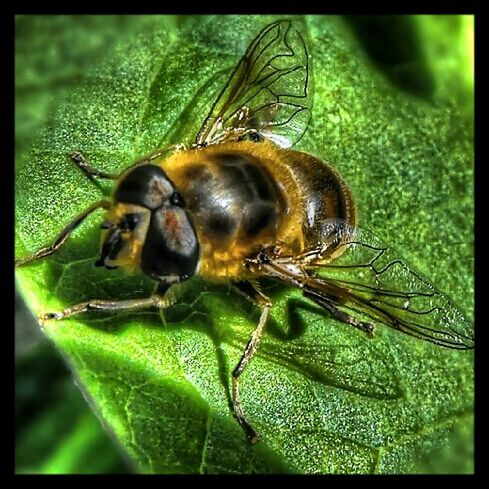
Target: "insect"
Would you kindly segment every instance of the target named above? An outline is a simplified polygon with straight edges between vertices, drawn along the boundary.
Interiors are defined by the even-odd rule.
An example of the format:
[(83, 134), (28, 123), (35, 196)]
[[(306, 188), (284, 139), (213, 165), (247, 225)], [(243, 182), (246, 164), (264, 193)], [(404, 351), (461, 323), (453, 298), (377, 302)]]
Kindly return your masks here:
[(53, 254), (64, 245), (73, 231), (93, 212), (103, 210), (101, 254), (95, 265), (109, 270), (119, 267), (138, 267), (156, 283), (151, 297), (126, 300), (91, 300), (74, 305), (62, 311), (42, 314), (41, 320), (58, 320), (93, 310), (110, 312), (169, 306), (169, 291), (177, 283), (199, 276), (208, 281), (229, 282), (261, 310), (261, 316), (232, 375), (232, 402), (234, 414), (250, 442), (256, 442), (260, 437), (247, 419), (240, 398), (240, 377), (256, 353), (273, 302), (259, 288), (259, 279), (268, 278), (302, 290), (304, 296), (330, 312), (332, 316), (373, 336), (376, 323), (453, 350), (474, 348), (471, 325), (456, 307), (426, 279), (400, 259), (372, 233), (358, 227), (354, 198), (346, 183), (336, 170), (313, 155), (290, 149), (303, 135), (308, 126), (312, 104), (310, 59), (304, 37), (288, 19), (267, 25), (251, 43), (215, 101), (190, 147), (172, 147), (160, 149), (133, 164), (117, 176), (103, 172), (90, 165), (80, 151), (70, 152), (70, 159), (88, 176), (116, 181), (112, 197), (94, 203), (64, 227), (52, 243), (29, 256), (16, 261), (16, 266), (22, 266)]

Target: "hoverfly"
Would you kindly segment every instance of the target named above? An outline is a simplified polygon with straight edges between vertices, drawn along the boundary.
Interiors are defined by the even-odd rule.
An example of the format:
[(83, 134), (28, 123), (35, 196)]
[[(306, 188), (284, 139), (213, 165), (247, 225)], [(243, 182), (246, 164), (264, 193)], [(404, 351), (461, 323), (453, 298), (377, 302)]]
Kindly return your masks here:
[(234, 415), (251, 443), (260, 438), (246, 418), (240, 398), (239, 378), (256, 353), (272, 304), (258, 284), (259, 279), (268, 278), (302, 290), (304, 296), (327, 310), (334, 317), (373, 336), (375, 324), (383, 324), (396, 330), (441, 346), (461, 350), (474, 348), (471, 323), (432, 284), (395, 255), (372, 233), (358, 227), (354, 198), (347, 184), (335, 169), (313, 155), (290, 149), (306, 132), (311, 112), (310, 58), (304, 38), (288, 19), (267, 25), (251, 43), (212, 106), (191, 146), (160, 149), (133, 164), (118, 175), (104, 173), (91, 166), (80, 151), (70, 152), (71, 159), (86, 175), (116, 181), (112, 197), (94, 203), (64, 227), (51, 245), (15, 262), (18, 267), (51, 255), (64, 245), (73, 231), (93, 212), (102, 209), (106, 212), (102, 223), (101, 256), (94, 265), (110, 270), (117, 267), (137, 267), (157, 283), (152, 296), (127, 300), (91, 300), (74, 305), (62, 311), (42, 314), (41, 320), (58, 320), (92, 310), (109, 312), (168, 306), (168, 294), (174, 285), (198, 275), (207, 281), (229, 282), (261, 310), (261, 315), (241, 358), (232, 373), (232, 398)]

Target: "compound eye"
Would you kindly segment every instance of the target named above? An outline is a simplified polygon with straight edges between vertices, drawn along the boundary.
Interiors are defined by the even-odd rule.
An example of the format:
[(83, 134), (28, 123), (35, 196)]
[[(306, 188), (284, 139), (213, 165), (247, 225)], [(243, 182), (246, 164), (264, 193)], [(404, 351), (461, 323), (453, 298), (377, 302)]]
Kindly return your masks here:
[(184, 207), (184, 201), (182, 197), (178, 192), (174, 192), (170, 197), (170, 204), (174, 206), (180, 207)]
[(131, 171), (122, 178), (117, 188), (114, 196), (116, 201), (128, 204), (132, 204), (150, 209), (155, 209), (160, 207), (167, 202), (173, 192), (173, 186), (162, 169), (155, 165), (151, 164), (142, 164)]
[(185, 211), (175, 207), (171, 208), (165, 207), (152, 213), (141, 256), (141, 269), (145, 274), (158, 281), (169, 282), (184, 280), (195, 274), (199, 259), (199, 246), (195, 231)]

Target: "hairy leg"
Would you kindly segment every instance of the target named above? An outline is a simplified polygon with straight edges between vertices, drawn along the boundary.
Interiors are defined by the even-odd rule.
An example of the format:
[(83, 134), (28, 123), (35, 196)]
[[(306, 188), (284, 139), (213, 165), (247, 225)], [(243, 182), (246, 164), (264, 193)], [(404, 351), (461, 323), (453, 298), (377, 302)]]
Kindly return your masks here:
[(154, 292), (150, 297), (125, 300), (103, 300), (95, 299), (80, 303), (67, 308), (60, 312), (50, 313), (43, 314), (40, 318), (42, 321), (53, 319), (60, 320), (74, 315), (91, 311), (99, 311), (112, 312), (124, 310), (138, 310), (150, 307), (165, 308), (169, 303), (165, 296), (170, 287), (165, 284), (158, 284)]
[(74, 164), (81, 170), (85, 173), (87, 177), (93, 176), (106, 179), (110, 179), (114, 180), (118, 179), (118, 175), (106, 173), (98, 170), (90, 165), (84, 156), (80, 151), (71, 151), (68, 155)]
[(232, 373), (232, 391), (233, 409), (235, 416), (245, 432), (248, 440), (252, 443), (259, 441), (260, 437), (246, 419), (240, 397), (239, 378), (253, 358), (257, 350), (268, 316), (272, 304), (269, 298), (260, 291), (250, 282), (235, 282), (234, 286), (251, 301), (255, 304), (262, 308), (262, 312), (258, 324), (253, 332), (242, 356)]
[(40, 249), (33, 254), (15, 261), (15, 266), (18, 267), (51, 255), (58, 251), (64, 244), (75, 229), (93, 212), (101, 208), (108, 209), (112, 204), (106, 200), (102, 200), (93, 204), (77, 216), (67, 225), (66, 225), (55, 239), (51, 245)]

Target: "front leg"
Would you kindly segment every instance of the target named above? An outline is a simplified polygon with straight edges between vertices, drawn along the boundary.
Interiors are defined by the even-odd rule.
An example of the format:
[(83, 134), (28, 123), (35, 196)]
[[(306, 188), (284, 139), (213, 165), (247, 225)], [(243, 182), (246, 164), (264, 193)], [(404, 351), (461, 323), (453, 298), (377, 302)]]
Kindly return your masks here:
[(65, 243), (72, 233), (90, 214), (99, 209), (110, 209), (111, 205), (111, 202), (107, 200), (102, 200), (91, 205), (64, 227), (51, 245), (41, 248), (31, 255), (15, 260), (15, 267), (19, 267), (56, 253)]
[(40, 316), (40, 320), (44, 321), (52, 319), (60, 320), (74, 315), (91, 311), (99, 311), (112, 312), (126, 310), (138, 310), (151, 307), (164, 308), (169, 305), (168, 297), (166, 293), (169, 288), (166, 284), (159, 284), (156, 288), (155, 292), (150, 297), (146, 298), (123, 300), (116, 301), (112, 300), (103, 300), (95, 299), (77, 304), (67, 308), (59, 312), (49, 313), (45, 313)]
[(176, 145), (169, 145), (159, 149), (139, 159), (131, 165), (123, 170), (121, 174), (112, 174), (101, 171), (90, 165), (86, 158), (81, 151), (72, 151), (68, 153), (68, 155), (72, 162), (88, 177), (96, 177), (104, 179), (117, 180), (119, 179), (122, 173), (126, 172), (130, 168), (152, 162), (162, 157), (169, 152), (173, 152), (182, 151), (186, 149), (185, 145), (181, 144)]
[(79, 151), (73, 151), (67, 154), (74, 164), (88, 177), (93, 176), (105, 179), (109, 179), (114, 180), (118, 179), (118, 175), (114, 174), (110, 174), (99, 170), (90, 165), (84, 155)]

